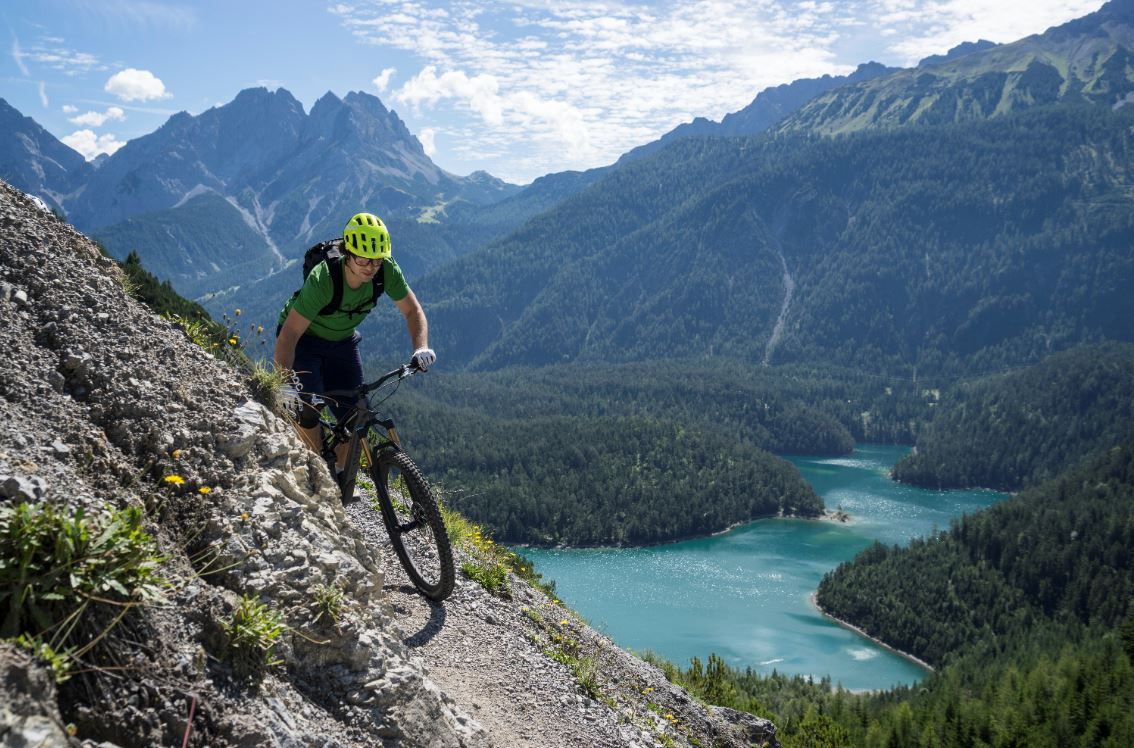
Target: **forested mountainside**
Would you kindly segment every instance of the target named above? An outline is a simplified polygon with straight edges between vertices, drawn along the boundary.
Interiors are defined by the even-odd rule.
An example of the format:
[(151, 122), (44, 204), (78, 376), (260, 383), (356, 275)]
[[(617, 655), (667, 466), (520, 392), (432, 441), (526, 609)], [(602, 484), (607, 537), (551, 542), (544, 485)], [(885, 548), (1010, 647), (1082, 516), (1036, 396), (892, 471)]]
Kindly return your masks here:
[(1040, 746), (1123, 748), (1134, 743), (1134, 497), (1134, 444), (1107, 449), (1085, 466), (958, 522), (949, 530), (903, 548), (874, 545), (823, 578), (818, 599), (826, 609), (891, 644), (928, 660), (939, 668), (919, 683), (870, 694), (851, 694), (826, 679), (816, 681), (807, 676), (763, 675), (748, 668), (731, 668), (715, 655), (682, 668), (667, 666), (669, 677), (707, 700), (775, 719), (785, 746), (884, 748), (950, 748)]
[(1117, 627), (1127, 614), (1134, 592), (1134, 447), (1124, 445), (1105, 450), (1092, 464), (1025, 491), (984, 511), (954, 522), (952, 529), (899, 549), (876, 544), (826, 576), (818, 589), (819, 603), (834, 615), (854, 622), (872, 635), (939, 666), (985, 637), (1013, 637), (1042, 620)]
[(945, 393), (933, 421), (918, 436), (916, 450), (897, 463), (893, 472), (896, 479), (928, 487), (980, 487), (1014, 490), (1053, 478), (1094, 453), (1119, 443), (1134, 443), (1134, 346), (1127, 343), (1083, 347), (1054, 355), (1034, 367), (960, 386)]
[(915, 128), (826, 139), (797, 136), (679, 141), (652, 157), (627, 165), (500, 242), (433, 272), (414, 287), (429, 307), (437, 344), (450, 362), (482, 369), (511, 365), (725, 355), (757, 362), (829, 362), (876, 371), (937, 373), (989, 371), (1036, 361), (1049, 353), (1095, 339), (1130, 339), (1134, 301), (1126, 291), (1134, 282), (1128, 249), (1134, 238), (1134, 218), (1128, 191), (1131, 180), (1131, 112), (1084, 106), (1036, 110), (977, 124)]
[(777, 514), (812, 517), (823, 512), (823, 502), (791, 464), (764, 451), (732, 441), (713, 432), (650, 419), (607, 417), (589, 420), (567, 417), (534, 418), (511, 421), (484, 421), (473, 409), (438, 406), (415, 409), (413, 423), (429, 423), (430, 433), (451, 435), (442, 442), (414, 438), (414, 449), (430, 455), (427, 463), (445, 467), (435, 478), (444, 487), (454, 508), (493, 529), (499, 541), (545, 545), (638, 545), (672, 541), (722, 531), (731, 525)]
[(1016, 42), (973, 51), (953, 59), (923, 61), (919, 66), (818, 96), (776, 126), (779, 131), (836, 134), (866, 129), (976, 121), (1055, 103), (1091, 103), (1108, 108), (1126, 104), (1134, 92), (1134, 2), (1130, 0), (1112, 0), (1093, 13)]

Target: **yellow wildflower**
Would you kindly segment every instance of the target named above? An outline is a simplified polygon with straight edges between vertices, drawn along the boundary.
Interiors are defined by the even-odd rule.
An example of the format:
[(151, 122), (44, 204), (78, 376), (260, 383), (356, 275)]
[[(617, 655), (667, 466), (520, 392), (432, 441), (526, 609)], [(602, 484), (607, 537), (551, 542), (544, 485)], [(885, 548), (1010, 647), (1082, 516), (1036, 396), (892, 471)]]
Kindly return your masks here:
[(569, 625), (569, 621), (568, 619), (564, 619), (560, 621), (560, 625), (564, 626)]
[(229, 338), (228, 343), (233, 346), (236, 346), (238, 342), (237, 338), (234, 336)]
[(241, 310), (240, 308), (236, 308), (234, 314), (235, 312), (235, 316), (240, 316), (241, 314)]
[(180, 485), (185, 483), (185, 480), (182, 476), (174, 474), (164, 476), (163, 480), (167, 483), (175, 485)]
[(246, 512), (242, 512), (241, 515), (241, 520), (243, 521), (247, 521), (250, 515)]
[(171, 456), (175, 459), (180, 459), (183, 453), (181, 449), (175, 449), (171, 452)]
[(210, 487), (206, 486), (202, 486), (198, 488), (198, 492), (201, 494), (206, 494), (210, 493), (212, 489)]

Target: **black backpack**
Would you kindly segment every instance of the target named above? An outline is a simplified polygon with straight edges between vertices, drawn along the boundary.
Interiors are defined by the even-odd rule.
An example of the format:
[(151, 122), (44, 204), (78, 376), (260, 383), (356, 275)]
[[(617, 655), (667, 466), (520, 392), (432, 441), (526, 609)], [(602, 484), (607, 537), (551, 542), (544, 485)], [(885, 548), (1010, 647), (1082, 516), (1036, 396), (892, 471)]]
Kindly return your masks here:
[[(305, 251), (303, 265), (303, 276), (304, 282), (313, 268), (321, 262), (326, 261), (333, 283), (333, 291), (331, 299), (317, 314), (328, 315), (339, 311), (344, 292), (343, 263), (344, 243), (342, 238), (318, 243)], [(384, 273), (380, 272), (372, 279), (373, 293), (368, 306), (365, 301), (359, 308), (341, 310), (352, 316), (356, 314), (367, 314), (376, 306), (378, 298), (384, 292)], [(293, 299), (298, 296), (299, 290), (293, 294)]]

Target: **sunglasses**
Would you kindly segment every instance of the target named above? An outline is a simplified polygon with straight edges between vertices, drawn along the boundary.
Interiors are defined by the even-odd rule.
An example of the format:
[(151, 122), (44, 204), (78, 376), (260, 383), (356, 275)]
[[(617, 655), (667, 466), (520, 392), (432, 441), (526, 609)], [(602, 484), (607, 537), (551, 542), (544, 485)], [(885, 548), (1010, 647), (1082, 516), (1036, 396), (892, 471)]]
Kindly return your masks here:
[(350, 256), (355, 264), (360, 267), (368, 267), (380, 265), (382, 258), (363, 258), (350, 252)]

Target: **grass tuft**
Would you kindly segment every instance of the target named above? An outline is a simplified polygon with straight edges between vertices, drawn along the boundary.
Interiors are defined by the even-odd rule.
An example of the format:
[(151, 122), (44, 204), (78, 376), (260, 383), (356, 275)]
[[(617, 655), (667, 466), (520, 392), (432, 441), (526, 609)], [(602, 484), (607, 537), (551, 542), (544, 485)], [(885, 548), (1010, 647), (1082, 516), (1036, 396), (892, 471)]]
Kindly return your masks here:
[(227, 639), (227, 653), (238, 675), (245, 677), (259, 675), (266, 669), (281, 664), (282, 660), (275, 657), (275, 647), (284, 632), (288, 630), (281, 613), (263, 603), (254, 595), (247, 594), (242, 597), (236, 610), (228, 621), (221, 623)]

